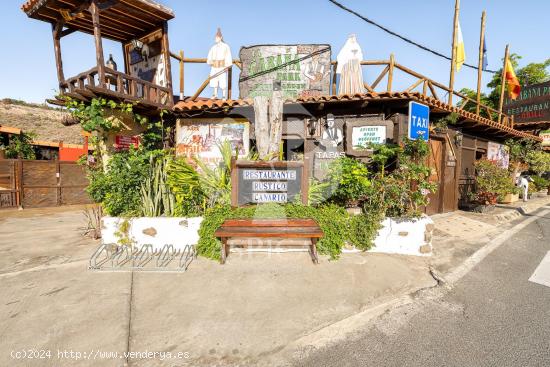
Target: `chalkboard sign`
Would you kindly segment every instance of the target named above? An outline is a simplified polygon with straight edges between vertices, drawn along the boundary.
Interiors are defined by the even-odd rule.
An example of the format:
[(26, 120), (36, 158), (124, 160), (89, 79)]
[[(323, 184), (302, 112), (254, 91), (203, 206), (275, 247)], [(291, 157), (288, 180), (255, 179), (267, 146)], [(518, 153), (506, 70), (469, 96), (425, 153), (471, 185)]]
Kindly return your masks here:
[(280, 204), (295, 202), (298, 198), (305, 205), (307, 205), (308, 182), (307, 171), (304, 167), (304, 162), (292, 161), (283, 161), (273, 162), (255, 161), (233, 160), (232, 165), (231, 179), (232, 183), (232, 191), (231, 202), (233, 207), (267, 203), (282, 203)]

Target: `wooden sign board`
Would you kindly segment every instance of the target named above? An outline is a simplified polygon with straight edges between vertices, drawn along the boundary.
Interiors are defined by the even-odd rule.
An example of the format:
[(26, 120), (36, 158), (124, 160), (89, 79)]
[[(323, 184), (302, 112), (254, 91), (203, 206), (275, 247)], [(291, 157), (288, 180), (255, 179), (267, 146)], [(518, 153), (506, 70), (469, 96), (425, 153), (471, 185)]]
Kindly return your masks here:
[(239, 84), (240, 98), (252, 98), (256, 96), (272, 96), (275, 84), (282, 90), (284, 98), (292, 98), (325, 95), (330, 93), (331, 58), (330, 45), (326, 44), (296, 44), (292, 45), (258, 45), (241, 48), (239, 55), (242, 65), (242, 69)]
[(546, 131), (541, 131), (539, 135), (543, 140), (542, 145), (544, 147), (550, 147), (550, 130), (544, 130)]
[(382, 114), (382, 118), (377, 116), (373, 118), (346, 118), (346, 154), (357, 157), (367, 157), (373, 154), (373, 150), (365, 148), (369, 143), (382, 144), (394, 142), (394, 123), (390, 120), (384, 120)]
[(231, 180), (232, 186), (231, 203), (233, 207), (267, 203), (279, 203), (283, 204), (295, 202), (299, 198), (304, 205), (307, 205), (308, 191), (308, 174), (305, 162), (301, 161), (278, 161), (274, 162), (258, 161), (232, 160)]
[(550, 82), (546, 82), (527, 86), (523, 86), (519, 96), (516, 100), (513, 100), (506, 98), (504, 106), (504, 112), (509, 115), (514, 116), (514, 122), (525, 122), (550, 121)]

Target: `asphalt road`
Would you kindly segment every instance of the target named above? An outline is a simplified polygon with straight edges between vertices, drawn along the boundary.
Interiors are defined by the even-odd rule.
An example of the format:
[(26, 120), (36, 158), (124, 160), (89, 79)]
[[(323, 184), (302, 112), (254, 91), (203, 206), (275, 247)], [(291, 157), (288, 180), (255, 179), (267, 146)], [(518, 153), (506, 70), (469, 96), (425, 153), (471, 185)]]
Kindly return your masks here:
[(333, 346), (310, 352), (307, 358), (296, 361), (296, 366), (423, 366), (448, 366), (467, 367), (490, 366), (501, 367), (550, 366), (550, 287), (530, 282), (529, 279), (550, 250), (550, 214), (541, 217), (540, 210), (532, 214), (540, 217), (509, 239), (476, 266), (449, 290), (435, 289), (425, 293), (413, 304), (399, 308), (382, 316), (366, 329)]

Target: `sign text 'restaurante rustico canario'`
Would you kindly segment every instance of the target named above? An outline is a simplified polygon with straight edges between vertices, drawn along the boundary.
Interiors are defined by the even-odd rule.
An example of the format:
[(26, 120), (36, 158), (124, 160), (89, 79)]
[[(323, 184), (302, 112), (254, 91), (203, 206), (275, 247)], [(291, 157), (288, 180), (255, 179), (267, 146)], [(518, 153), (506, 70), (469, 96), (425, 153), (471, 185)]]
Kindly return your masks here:
[(258, 161), (249, 161), (239, 160), (237, 161), (232, 161), (232, 171), (231, 175), (232, 189), (232, 206), (240, 206), (253, 204), (272, 203), (285, 203), (294, 202), (301, 199), (304, 204), (307, 203), (307, 171), (304, 170), (304, 162), (292, 161), (293, 162), (283, 161), (270, 162)]
[(550, 121), (550, 82), (547, 82), (528, 86), (523, 86), (520, 94), (516, 100), (511, 100), (507, 98), (505, 102), (505, 113), (514, 116), (514, 122), (520, 122), (543, 121)]
[(307, 97), (306, 96), (329, 94), (330, 82), (330, 70), (331, 54), (329, 45), (259, 45), (241, 48), (239, 56), (242, 63), (242, 71), (239, 86), (241, 98), (252, 98), (256, 96), (272, 96), (274, 82), (280, 82), (281, 89), (285, 98)]

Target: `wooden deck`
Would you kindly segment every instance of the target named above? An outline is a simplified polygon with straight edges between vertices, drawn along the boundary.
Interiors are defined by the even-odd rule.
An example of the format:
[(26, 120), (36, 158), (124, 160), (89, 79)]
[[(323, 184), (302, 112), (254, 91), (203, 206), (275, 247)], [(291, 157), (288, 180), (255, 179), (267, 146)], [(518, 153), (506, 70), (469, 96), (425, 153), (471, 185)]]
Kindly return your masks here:
[(98, 68), (95, 67), (74, 77), (67, 79), (60, 87), (61, 96), (54, 100), (49, 102), (60, 105), (65, 105), (65, 100), (61, 97), (67, 97), (81, 101), (87, 102), (94, 98), (100, 97), (117, 100), (121, 102), (136, 103), (146, 108), (161, 109), (167, 109), (172, 107), (173, 103), (170, 89), (123, 73), (109, 68), (105, 68), (105, 79), (100, 79)]

